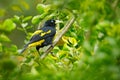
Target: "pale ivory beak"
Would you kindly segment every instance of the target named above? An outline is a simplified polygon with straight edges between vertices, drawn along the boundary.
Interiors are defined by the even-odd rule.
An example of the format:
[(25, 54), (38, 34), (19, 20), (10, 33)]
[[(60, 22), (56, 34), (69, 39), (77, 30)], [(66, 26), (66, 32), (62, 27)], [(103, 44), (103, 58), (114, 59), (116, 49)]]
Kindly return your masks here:
[(59, 20), (55, 20), (56, 25), (58, 23), (63, 23), (63, 21)]

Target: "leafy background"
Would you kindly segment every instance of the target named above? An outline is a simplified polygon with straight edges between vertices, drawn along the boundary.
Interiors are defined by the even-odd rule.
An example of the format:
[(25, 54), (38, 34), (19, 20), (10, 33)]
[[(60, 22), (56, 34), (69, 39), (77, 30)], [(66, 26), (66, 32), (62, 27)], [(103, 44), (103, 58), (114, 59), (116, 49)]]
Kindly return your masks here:
[[(10, 0), (0, 0), (0, 80), (57, 80), (119, 80), (120, 78), (120, 22), (120, 1), (118, 0), (66, 0)], [(58, 19), (63, 22), (57, 25), (57, 32), (64, 27), (66, 23), (71, 17), (71, 15), (75, 16), (74, 22), (71, 26), (67, 32), (61, 39), (52, 51), (54, 57), (50, 54), (43, 60), (40, 59), (35, 49), (36, 48), (31, 48), (22, 56), (19, 55), (19, 50), (22, 49), (24, 44), (28, 42), (31, 34), (38, 28), (42, 25), (44, 21), (51, 18)], [(41, 49), (41, 54), (46, 48)]]

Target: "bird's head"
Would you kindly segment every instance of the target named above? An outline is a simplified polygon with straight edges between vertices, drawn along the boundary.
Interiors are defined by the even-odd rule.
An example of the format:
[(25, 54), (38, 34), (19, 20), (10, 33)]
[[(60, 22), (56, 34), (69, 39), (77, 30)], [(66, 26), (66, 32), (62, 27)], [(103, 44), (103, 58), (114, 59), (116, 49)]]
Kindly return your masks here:
[(51, 27), (55, 27), (57, 23), (61, 23), (63, 22), (59, 20), (49, 19), (51, 20), (47, 20), (44, 25), (44, 27), (49, 27), (47, 26)]
[(56, 23), (54, 22), (57, 22), (53, 19), (49, 19), (51, 20), (47, 20), (44, 25), (45, 27), (49, 26), (50, 27), (55, 27)]

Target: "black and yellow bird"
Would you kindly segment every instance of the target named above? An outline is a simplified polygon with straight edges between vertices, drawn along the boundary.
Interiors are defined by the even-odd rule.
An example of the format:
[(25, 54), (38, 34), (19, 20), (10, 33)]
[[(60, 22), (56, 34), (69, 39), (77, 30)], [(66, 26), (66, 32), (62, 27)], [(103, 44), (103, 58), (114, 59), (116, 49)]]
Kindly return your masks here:
[(52, 45), (52, 42), (54, 37), (56, 33), (56, 28), (55, 30), (56, 22), (54, 19), (50, 19), (52, 20), (48, 20), (44, 23), (43, 27), (37, 30), (33, 33), (31, 38), (29, 42), (25, 45), (23, 49), (20, 53), (23, 53), (27, 48), (32, 47), (36, 47), (36, 49), (40, 55), (39, 50), (39, 49), (43, 47), (48, 45)]

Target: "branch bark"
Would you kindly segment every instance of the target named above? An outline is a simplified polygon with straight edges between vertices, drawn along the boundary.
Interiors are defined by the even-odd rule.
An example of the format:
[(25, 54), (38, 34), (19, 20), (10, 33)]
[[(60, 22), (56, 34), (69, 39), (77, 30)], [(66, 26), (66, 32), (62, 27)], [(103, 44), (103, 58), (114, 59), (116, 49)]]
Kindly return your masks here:
[(43, 55), (42, 54), (40, 58), (43, 59), (50, 53), (48, 52), (52, 52), (51, 51), (57, 43), (61, 38), (68, 30), (74, 21), (75, 20), (75, 16), (73, 16), (69, 19), (71, 20), (68, 20), (68, 21), (65, 25), (58, 33), (54, 41), (53, 42), (52, 46), (51, 46), (47, 49)]

